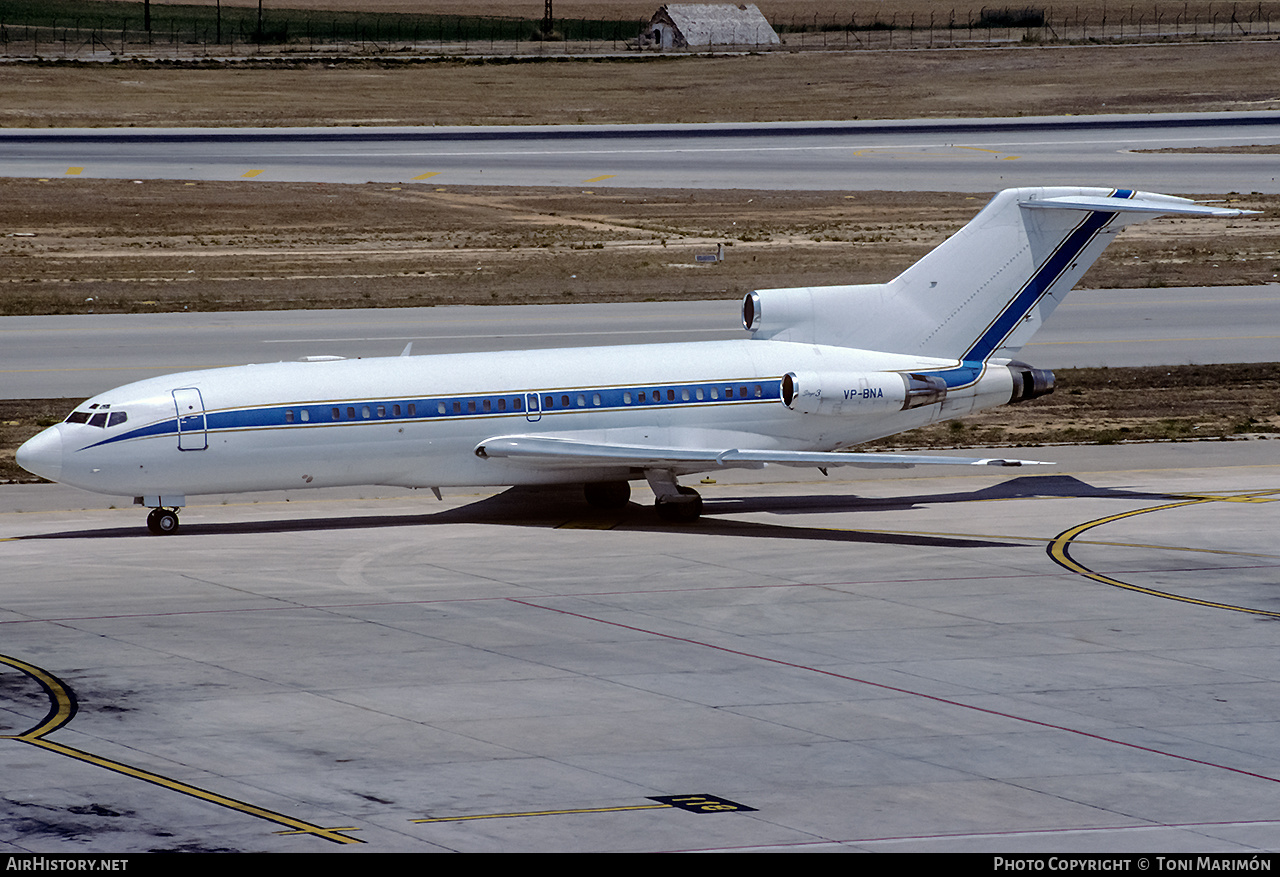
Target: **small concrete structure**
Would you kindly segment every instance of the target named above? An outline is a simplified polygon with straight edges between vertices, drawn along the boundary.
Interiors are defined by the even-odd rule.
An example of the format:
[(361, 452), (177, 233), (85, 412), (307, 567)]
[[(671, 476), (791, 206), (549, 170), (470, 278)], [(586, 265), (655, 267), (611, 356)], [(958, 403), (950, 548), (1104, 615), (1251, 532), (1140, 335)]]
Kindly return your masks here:
[(663, 49), (705, 46), (779, 46), (781, 40), (755, 4), (669, 4), (663, 6), (654, 14), (640, 39), (640, 46), (655, 46)]

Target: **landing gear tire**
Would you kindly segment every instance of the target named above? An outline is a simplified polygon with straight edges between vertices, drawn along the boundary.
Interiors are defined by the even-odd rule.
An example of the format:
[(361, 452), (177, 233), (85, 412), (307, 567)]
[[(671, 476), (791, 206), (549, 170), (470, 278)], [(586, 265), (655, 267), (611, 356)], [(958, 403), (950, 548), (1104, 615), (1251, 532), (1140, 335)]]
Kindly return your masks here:
[(169, 509), (158, 508), (151, 511), (147, 518), (147, 525), (150, 532), (155, 535), (169, 535), (178, 531), (179, 523), (177, 512)]
[(629, 483), (624, 481), (618, 482), (601, 482), (584, 484), (584, 495), (587, 503), (594, 508), (601, 509), (615, 509), (624, 507), (630, 501), (631, 491)]
[(665, 521), (675, 523), (688, 523), (696, 520), (702, 515), (703, 505), (700, 495), (692, 488), (681, 486), (677, 488), (680, 495), (675, 497), (658, 497), (655, 502), (655, 506), (660, 518)]

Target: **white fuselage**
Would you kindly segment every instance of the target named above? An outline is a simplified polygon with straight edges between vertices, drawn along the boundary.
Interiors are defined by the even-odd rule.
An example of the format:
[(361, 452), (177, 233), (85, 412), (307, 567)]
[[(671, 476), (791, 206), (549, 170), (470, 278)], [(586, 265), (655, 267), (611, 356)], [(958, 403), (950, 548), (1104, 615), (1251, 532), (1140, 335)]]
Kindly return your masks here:
[[(780, 380), (787, 372), (898, 372), (954, 368), (955, 361), (789, 342), (729, 341), (263, 364), (181, 373), (134, 383), (100, 394), (76, 409), (87, 421), (58, 424), (33, 441), (26, 458), (44, 465), (46, 477), (97, 492), (122, 495), (188, 495), (256, 490), (372, 484), (424, 487), (601, 481), (641, 477), (630, 468), (531, 467), (475, 455), (477, 445), (497, 435), (548, 435), (584, 441), (674, 447), (745, 447), (770, 450), (833, 450), (1009, 401), (1011, 379), (1006, 368), (983, 370), (978, 381), (952, 391), (945, 402), (905, 411), (893, 399), (856, 399), (838, 416), (806, 415), (790, 409), (780, 399)], [(106, 425), (121, 411), (122, 423)], [(679, 474), (710, 467), (687, 466)]]

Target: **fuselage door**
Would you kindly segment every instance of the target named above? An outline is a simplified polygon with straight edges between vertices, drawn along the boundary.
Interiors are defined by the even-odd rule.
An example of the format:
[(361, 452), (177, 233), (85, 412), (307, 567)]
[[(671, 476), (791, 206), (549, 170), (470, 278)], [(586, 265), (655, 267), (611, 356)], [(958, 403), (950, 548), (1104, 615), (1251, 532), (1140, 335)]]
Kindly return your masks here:
[(177, 416), (178, 436), (178, 449), (184, 451), (203, 450), (207, 448), (206, 418), (201, 394), (197, 388), (183, 388), (172, 391)]
[(528, 421), (533, 422), (540, 420), (541, 416), (541, 400), (538, 393), (526, 393), (526, 417)]

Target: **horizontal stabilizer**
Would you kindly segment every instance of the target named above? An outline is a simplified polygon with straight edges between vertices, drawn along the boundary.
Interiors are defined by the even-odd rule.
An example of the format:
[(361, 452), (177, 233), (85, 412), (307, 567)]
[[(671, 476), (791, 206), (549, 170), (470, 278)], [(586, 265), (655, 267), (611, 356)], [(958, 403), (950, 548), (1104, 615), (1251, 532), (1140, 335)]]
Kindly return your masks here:
[(920, 456), (904, 454), (789, 451), (778, 450), (666, 448), (662, 447), (599, 443), (555, 437), (526, 435), (493, 437), (479, 444), (474, 453), (483, 458), (499, 458), (532, 465), (564, 467), (624, 466), (646, 469), (714, 466), (756, 469), (765, 464), (814, 467), (853, 466), (872, 468), (906, 468), (918, 465), (984, 465), (997, 466), (1052, 465), (1035, 461), (998, 458), (969, 458), (942, 456)]
[(1119, 213), (1137, 213), (1231, 217), (1259, 212), (1239, 209), (1216, 207), (1173, 196), (1155, 196), (1150, 193), (1139, 193), (1133, 199), (1111, 196), (1070, 196), (1023, 200), (1019, 202), (1022, 207), (1114, 212)]

